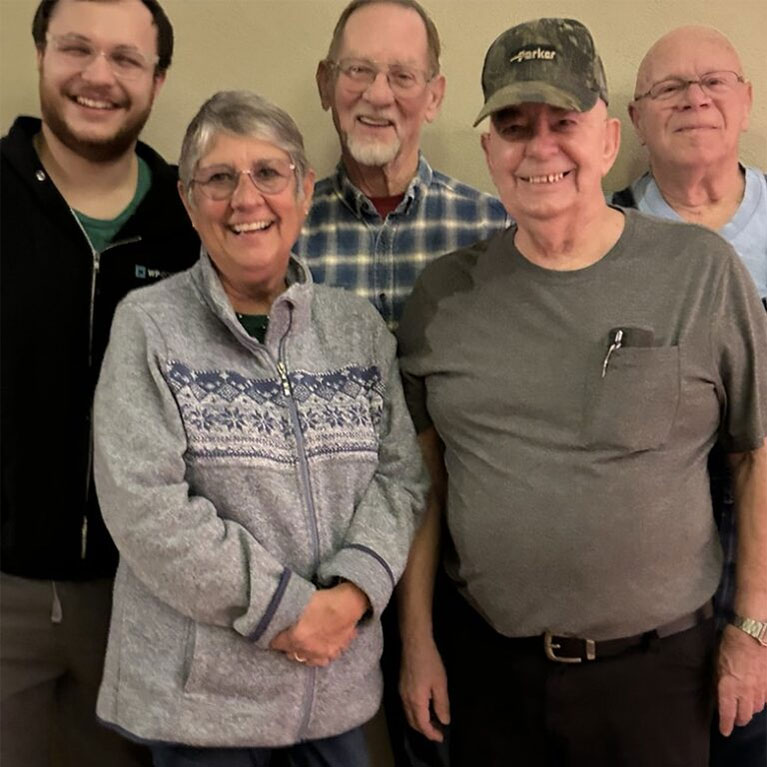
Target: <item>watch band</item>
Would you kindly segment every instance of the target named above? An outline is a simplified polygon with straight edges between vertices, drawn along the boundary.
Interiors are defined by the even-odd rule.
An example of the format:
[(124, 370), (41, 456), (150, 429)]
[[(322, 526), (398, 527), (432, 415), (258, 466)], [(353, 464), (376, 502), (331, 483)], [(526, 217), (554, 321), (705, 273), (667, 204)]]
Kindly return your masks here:
[(744, 632), (758, 641), (762, 645), (767, 647), (767, 621), (760, 621), (755, 619), (742, 617), (735, 614), (732, 621), (732, 625)]

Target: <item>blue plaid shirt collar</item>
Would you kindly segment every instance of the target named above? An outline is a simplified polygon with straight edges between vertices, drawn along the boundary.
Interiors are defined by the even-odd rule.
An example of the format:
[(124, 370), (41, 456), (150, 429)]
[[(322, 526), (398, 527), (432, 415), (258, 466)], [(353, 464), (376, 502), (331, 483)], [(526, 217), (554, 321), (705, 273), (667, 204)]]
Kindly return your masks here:
[[(379, 214), (370, 199), (351, 182), (342, 160), (338, 163), (333, 179), (333, 186), (339, 197), (358, 218), (378, 218)], [(413, 204), (417, 205), (423, 195), (428, 191), (433, 179), (433, 170), (421, 152), (419, 152), (419, 159), (416, 172), (407, 189), (402, 200), (395, 210), (393, 214), (406, 214)]]

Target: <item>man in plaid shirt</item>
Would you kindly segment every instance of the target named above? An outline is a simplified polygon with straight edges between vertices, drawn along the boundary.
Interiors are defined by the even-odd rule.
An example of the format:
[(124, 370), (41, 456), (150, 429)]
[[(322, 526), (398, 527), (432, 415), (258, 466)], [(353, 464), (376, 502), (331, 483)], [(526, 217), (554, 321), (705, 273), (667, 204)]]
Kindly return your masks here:
[[(352, 0), (339, 17), (326, 58), (318, 64), (317, 81), (323, 109), (330, 109), (341, 144), (341, 158), (334, 173), (316, 184), (311, 208), (295, 251), (307, 261), (317, 282), (344, 287), (369, 299), (394, 331), (404, 304), (420, 271), (434, 258), (486, 238), (509, 223), (501, 201), (433, 169), (420, 152), (421, 127), (436, 118), (444, 95), (445, 79), (439, 70), (440, 42), (436, 27), (426, 11), (414, 0)], [(445, 745), (432, 743), (406, 725), (398, 693), (400, 646), (394, 607), (384, 613), (385, 652), (382, 661), (385, 685), (384, 705), (396, 767), (442, 767), (448, 763)]]
[(424, 9), (414, 0), (353, 0), (340, 15), (327, 56), (318, 66), (317, 80), (323, 107), (331, 110), (341, 145), (341, 159), (334, 174), (316, 184), (313, 204), (296, 247), (298, 254), (307, 260), (316, 281), (344, 287), (370, 299), (394, 331), (404, 302), (422, 268), (434, 258), (487, 237), (507, 223), (507, 214), (498, 200), (431, 168), (419, 149), (421, 128), (437, 116), (444, 94), (445, 78), (439, 71), (440, 42), (436, 27)]

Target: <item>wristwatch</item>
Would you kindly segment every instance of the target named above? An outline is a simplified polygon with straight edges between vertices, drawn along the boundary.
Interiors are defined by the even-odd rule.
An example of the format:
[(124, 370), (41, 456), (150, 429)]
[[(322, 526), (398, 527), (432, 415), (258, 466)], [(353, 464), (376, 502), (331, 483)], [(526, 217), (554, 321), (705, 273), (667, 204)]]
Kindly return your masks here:
[(731, 623), (737, 628), (744, 632), (755, 639), (762, 645), (767, 647), (767, 621), (760, 621), (755, 619), (742, 617), (735, 614)]

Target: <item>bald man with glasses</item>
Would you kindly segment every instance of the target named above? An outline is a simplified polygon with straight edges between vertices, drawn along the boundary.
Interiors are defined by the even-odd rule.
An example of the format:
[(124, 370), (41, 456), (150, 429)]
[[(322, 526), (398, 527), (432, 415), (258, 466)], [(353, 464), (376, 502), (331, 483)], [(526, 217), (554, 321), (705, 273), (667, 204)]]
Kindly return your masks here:
[[(641, 143), (648, 148), (649, 171), (612, 197), (614, 203), (670, 220), (694, 223), (715, 230), (732, 245), (748, 270), (767, 309), (767, 178), (762, 170), (742, 164), (739, 157), (740, 137), (748, 127), (752, 98), (752, 85), (745, 77), (739, 55), (730, 41), (715, 28), (687, 25), (667, 33), (652, 46), (639, 66), (634, 99), (629, 103), (629, 114)], [(716, 449), (710, 459), (714, 508), (725, 557), (723, 577), (715, 599), (719, 630), (735, 633), (736, 640), (753, 644), (753, 653), (761, 654), (762, 674), (767, 676), (767, 647), (758, 647), (758, 625), (765, 626), (760, 637), (767, 642), (767, 614), (750, 616), (747, 606), (735, 602), (738, 538), (737, 515), (724, 455)], [(712, 722), (711, 767), (763, 767), (767, 762), (767, 711), (763, 710), (749, 721), (739, 715), (733, 727), (730, 713), (720, 710), (725, 716)], [(761, 570), (762, 583), (767, 583), (767, 564)]]

